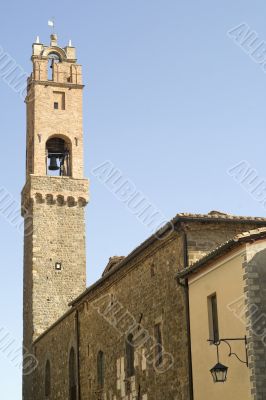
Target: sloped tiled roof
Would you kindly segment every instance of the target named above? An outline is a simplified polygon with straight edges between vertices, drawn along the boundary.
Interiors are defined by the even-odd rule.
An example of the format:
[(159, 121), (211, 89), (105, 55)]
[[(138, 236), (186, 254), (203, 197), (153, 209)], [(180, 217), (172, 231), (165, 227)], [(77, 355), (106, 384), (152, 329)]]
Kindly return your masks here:
[(242, 216), (238, 216), (217, 211), (213, 210), (206, 214), (181, 213), (177, 214), (173, 221), (176, 220), (206, 220), (204, 221), (213, 220), (220, 220), (233, 221), (231, 220), (240, 221), (249, 221), (266, 222), (266, 218), (262, 217)]

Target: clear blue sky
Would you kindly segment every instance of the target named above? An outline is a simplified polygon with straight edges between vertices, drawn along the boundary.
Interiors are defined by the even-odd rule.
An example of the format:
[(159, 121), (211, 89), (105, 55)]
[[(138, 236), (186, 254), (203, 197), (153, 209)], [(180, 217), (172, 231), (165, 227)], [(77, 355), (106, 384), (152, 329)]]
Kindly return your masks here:
[[(264, 1), (230, 0), (215, 2), (208, 0), (150, 0), (44, 1), (1, 1), (0, 45), (27, 71), (31, 71), (30, 59), (32, 43), (39, 34), (42, 42), (49, 43), (49, 31), (47, 19), (56, 16), (59, 41), (63, 47), (70, 38), (78, 51), (78, 61), (83, 64), (84, 79), (86, 86), (84, 95), (84, 120), (86, 176), (91, 178), (91, 201), (87, 209), (87, 257), (88, 285), (101, 275), (110, 255), (126, 255), (150, 234), (149, 230), (91, 174), (92, 168), (108, 159), (123, 172), (123, 176), (132, 180), (138, 189), (169, 218), (180, 212), (207, 212), (213, 209), (244, 215), (265, 215), (265, 209), (257, 202), (226, 173), (227, 168), (245, 158), (265, 179), (266, 75), (255, 62), (225, 34), (228, 30), (244, 21), (257, 32), (261, 40), (266, 40), (266, 5)], [(18, 201), (25, 178), (25, 104), (0, 78), (1, 130), (0, 185), (7, 188)], [(1, 259), (1, 288), (0, 292), (1, 312), (0, 328), (5, 326), (19, 344), (22, 336), (22, 236), (0, 215)], [(0, 350), (1, 399), (20, 399), (21, 384), (20, 371), (13, 366)]]

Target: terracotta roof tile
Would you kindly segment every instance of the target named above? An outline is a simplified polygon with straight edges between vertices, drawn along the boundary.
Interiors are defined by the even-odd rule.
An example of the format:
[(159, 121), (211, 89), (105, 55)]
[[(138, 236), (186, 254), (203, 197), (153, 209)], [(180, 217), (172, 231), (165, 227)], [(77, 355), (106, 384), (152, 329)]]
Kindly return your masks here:
[(175, 218), (186, 219), (207, 219), (205, 220), (212, 219), (216, 219), (235, 220), (239, 220), (250, 221), (248, 220), (255, 221), (266, 221), (266, 218), (262, 217), (243, 216), (239, 216), (225, 213), (218, 211), (211, 211), (207, 214), (203, 214), (183, 213), (178, 213)]

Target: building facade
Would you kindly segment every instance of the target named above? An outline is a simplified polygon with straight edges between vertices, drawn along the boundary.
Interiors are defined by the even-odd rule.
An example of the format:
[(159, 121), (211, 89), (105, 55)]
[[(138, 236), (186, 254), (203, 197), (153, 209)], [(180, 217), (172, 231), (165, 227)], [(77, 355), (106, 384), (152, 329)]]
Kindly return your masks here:
[(25, 374), (23, 381), (23, 400), (141, 400), (193, 400), (193, 377), (191, 359), (189, 312), (187, 287), (179, 285), (176, 280), (176, 273), (183, 270), (221, 244), (241, 232), (266, 225), (264, 218), (236, 217), (214, 211), (205, 215), (179, 214), (156, 234), (149, 238), (126, 257), (113, 257), (107, 266), (101, 279), (86, 290), (86, 273), (84, 209), (88, 201), (88, 182), (83, 175), (82, 86), (81, 66), (77, 64), (75, 49), (69, 46), (62, 48), (58, 46), (56, 35), (52, 35), (50, 46), (34, 42), (32, 57), (33, 71), (29, 81), (27, 102), (27, 152), (26, 183), (22, 193), (22, 210), (25, 218), (24, 265), (24, 347), (37, 357), (38, 365), (31, 374)]
[[(201, 259), (186, 270), (178, 273), (178, 279), (187, 279), (190, 309), (190, 321), (192, 361), (194, 396), (195, 400), (231, 398), (245, 400), (264, 400), (266, 395), (266, 377), (265, 373), (266, 361), (266, 353), (265, 348), (266, 340), (265, 285), (266, 273), (265, 269), (266, 255), (266, 229), (262, 228), (239, 234)], [(217, 363), (217, 348), (220, 363), (228, 368), (226, 382), (214, 382), (211, 378), (210, 369)]]

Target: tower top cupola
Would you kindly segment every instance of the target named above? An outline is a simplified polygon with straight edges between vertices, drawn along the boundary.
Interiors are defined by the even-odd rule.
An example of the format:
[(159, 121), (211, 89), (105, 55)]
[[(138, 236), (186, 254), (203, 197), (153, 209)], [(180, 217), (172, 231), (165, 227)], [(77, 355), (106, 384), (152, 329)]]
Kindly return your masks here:
[(32, 53), (32, 60), (37, 59), (41, 59), (49, 57), (50, 54), (57, 54), (60, 59), (61, 62), (67, 62), (74, 63), (77, 61), (76, 58), (76, 50), (74, 46), (73, 48), (71, 41), (69, 41), (68, 45), (64, 47), (60, 47), (58, 44), (58, 38), (57, 34), (53, 33), (50, 36), (50, 45), (45, 45), (41, 43), (39, 38), (38, 36), (34, 44), (33, 42)]

